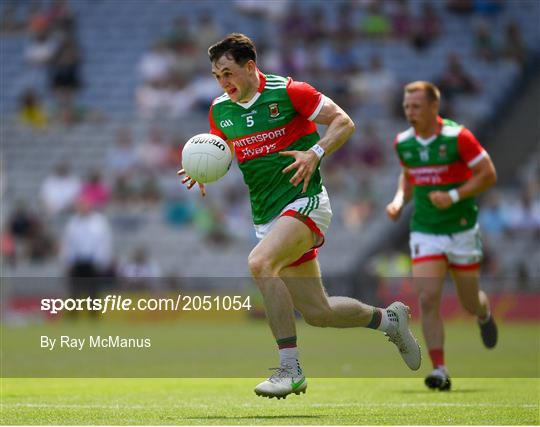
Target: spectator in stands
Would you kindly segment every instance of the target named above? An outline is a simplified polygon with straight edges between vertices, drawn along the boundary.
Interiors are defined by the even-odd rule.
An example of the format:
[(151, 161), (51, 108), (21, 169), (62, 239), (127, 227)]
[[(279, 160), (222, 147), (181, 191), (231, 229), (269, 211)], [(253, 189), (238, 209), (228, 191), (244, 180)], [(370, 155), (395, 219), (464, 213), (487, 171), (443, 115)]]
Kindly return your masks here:
[(433, 41), (438, 38), (442, 30), (442, 21), (439, 17), (432, 3), (423, 2), (420, 16), (413, 21), (413, 26), (411, 38), (412, 44), (417, 50), (422, 50), (429, 47)]
[(333, 32), (333, 37), (338, 43), (349, 43), (354, 42), (357, 36), (357, 27), (353, 21), (355, 17), (354, 3), (346, 2), (339, 5), (336, 26)]
[(356, 232), (362, 229), (366, 221), (373, 211), (374, 204), (373, 201), (374, 200), (372, 187), (372, 183), (367, 175), (358, 174), (352, 182), (348, 182), (345, 195), (346, 201), (342, 214), (342, 219), (345, 226), (350, 232)]
[(497, 58), (497, 51), (493, 37), (488, 25), (488, 21), (482, 20), (477, 23), (475, 30), (475, 53), (477, 57), (481, 60), (489, 62), (494, 62)]
[(159, 41), (154, 44), (149, 52), (145, 53), (141, 59), (137, 68), (140, 76), (144, 84), (148, 84), (159, 83), (163, 84), (168, 82), (171, 74), (171, 55), (165, 42)]
[(468, 14), (474, 12), (474, 0), (446, 0), (446, 6), (448, 11), (457, 14)]
[(464, 95), (473, 94), (479, 91), (479, 88), (473, 77), (466, 72), (457, 53), (451, 53), (448, 57), (448, 61), (447, 68), (440, 79), (439, 86), (442, 92), (449, 101), (456, 95)]
[(332, 48), (327, 57), (326, 69), (337, 78), (346, 74), (352, 69), (356, 68), (356, 63), (354, 55), (353, 44), (353, 40), (344, 40), (336, 37), (333, 42)]
[(361, 138), (358, 152), (358, 156), (361, 163), (369, 168), (374, 169), (380, 168), (385, 162), (384, 151), (382, 150), (383, 144), (382, 140), (376, 132), (376, 130), (371, 124), (367, 124)]
[(352, 76), (349, 83), (351, 92), (357, 96), (361, 102), (369, 107), (374, 115), (382, 115), (387, 114), (392, 109), (396, 90), (397, 90), (397, 80), (395, 74), (389, 69), (384, 67), (381, 57), (375, 53), (370, 59), (369, 69)]
[(521, 193), (518, 203), (509, 203), (505, 205), (506, 217), (508, 222), (508, 226), (510, 230), (515, 232), (540, 233), (540, 200), (535, 200), (529, 191), (524, 190)]
[(68, 1), (64, 0), (53, 0), (49, 8), (45, 12), (48, 19), (51, 25), (58, 26), (62, 27), (68, 23), (68, 25), (72, 25), (74, 21), (74, 14), (70, 8)]
[(102, 181), (102, 177), (100, 171), (95, 170), (90, 173), (86, 182), (84, 183), (80, 194), (83, 201), (82, 205), (90, 204), (91, 209), (100, 209), (106, 206), (110, 199), (110, 190)]
[(313, 8), (310, 8), (309, 16), (307, 20), (308, 24), (304, 34), (304, 39), (305, 43), (312, 45), (316, 45), (321, 42), (327, 39), (331, 32), (327, 20), (327, 16), (322, 8), (318, 6), (313, 6)]
[(120, 177), (135, 171), (140, 164), (140, 157), (133, 143), (130, 131), (126, 128), (120, 128), (116, 134), (116, 138), (113, 145), (107, 150), (106, 159), (106, 170), (113, 175), (114, 178)]
[(49, 26), (48, 20), (45, 16), (33, 17), (29, 30), (30, 41), (26, 47), (24, 55), (28, 63), (35, 66), (45, 66), (49, 64), (58, 48), (59, 41), (52, 32)]
[(155, 287), (158, 283), (157, 279), (161, 278), (161, 269), (159, 265), (155, 260), (151, 258), (146, 247), (144, 246), (139, 246), (133, 250), (130, 259), (120, 264), (118, 271), (118, 276), (122, 279), (122, 283), (128, 288), (131, 289), (135, 288), (144, 289)]
[[(104, 276), (110, 271), (113, 259), (112, 252), (112, 235), (109, 223), (105, 215), (93, 209), (94, 202), (82, 196), (77, 203), (77, 211), (69, 220), (64, 231), (62, 245), (61, 259), (65, 265), (67, 274), (70, 279), (70, 297), (75, 298), (97, 297), (100, 287), (99, 277)], [(98, 315), (93, 310), (91, 314)]]
[(281, 23), (281, 32), (283, 36), (283, 40), (289, 41), (302, 39), (309, 29), (309, 19), (298, 2), (292, 2), (288, 7), (288, 9)]
[(171, 23), (171, 28), (164, 38), (166, 45), (172, 47), (174, 50), (176, 46), (185, 42), (185, 40), (190, 40), (194, 38), (190, 25), (190, 23), (187, 16), (183, 15), (179, 15), (174, 18)]
[(136, 183), (136, 178), (132, 175), (128, 173), (121, 175), (117, 176), (113, 184), (112, 193), (111, 198), (113, 203), (118, 204), (125, 206), (132, 203), (138, 201), (138, 191)]
[(507, 25), (505, 29), (505, 36), (503, 42), (502, 50), (502, 54), (504, 57), (513, 61), (521, 68), (523, 68), (525, 64), (526, 58), (526, 47), (522, 37), (522, 35), (518, 26), (515, 22), (512, 22)]
[(28, 208), (24, 202), (18, 202), (14, 210), (8, 219), (7, 224), (9, 234), (13, 239), (15, 247), (15, 257), (23, 259), (28, 259), (33, 262), (39, 262), (54, 254), (54, 244), (53, 240), (46, 230), (42, 222), (38, 216)]
[(21, 123), (26, 126), (39, 130), (47, 128), (49, 121), (46, 111), (39, 98), (33, 89), (28, 89), (20, 95), (19, 99), (18, 116)]
[(81, 185), (80, 178), (71, 172), (71, 169), (68, 163), (64, 162), (57, 165), (52, 174), (46, 177), (41, 186), (40, 194), (40, 198), (48, 215), (55, 216), (71, 209), (79, 195), (81, 190)]
[(15, 208), (9, 217), (7, 223), (9, 232), (16, 241), (23, 242), (31, 240), (35, 234), (39, 223), (39, 217), (32, 212), (23, 201), (18, 201), (15, 206)]
[(140, 179), (139, 190), (139, 196), (141, 201), (146, 204), (153, 205), (161, 201), (162, 196), (160, 186), (156, 176), (156, 173), (148, 171), (141, 175)]
[(404, 0), (398, 0), (393, 4), (394, 10), (390, 13), (392, 25), (392, 34), (394, 38), (399, 39), (407, 39), (410, 37), (413, 25), (413, 18), (410, 12), (408, 2)]
[(50, 60), (50, 80), (51, 88), (56, 92), (61, 92), (63, 97), (71, 99), (75, 93), (81, 86), (80, 71), (81, 55), (72, 24), (66, 23), (62, 31), (61, 40), (54, 54)]
[(204, 53), (208, 46), (212, 45), (214, 43), (223, 35), (223, 31), (218, 23), (215, 19), (215, 15), (208, 11), (204, 11), (199, 17), (196, 24), (196, 33), (193, 38), (197, 47), (197, 52), (202, 52)]
[(168, 82), (154, 81), (154, 82), (145, 84), (138, 87), (135, 95), (138, 113), (139, 117), (147, 119), (152, 119), (161, 116), (165, 116), (169, 115), (170, 108), (174, 93), (169, 87)]
[(15, 0), (7, 0), (4, 2), (4, 6), (0, 14), (0, 33), (10, 34), (11, 33), (16, 33), (20, 32), (24, 30), (25, 26), (24, 22), (19, 18), (18, 13), (18, 2)]
[(380, 2), (369, 3), (367, 13), (361, 23), (360, 30), (363, 35), (369, 38), (385, 38), (389, 36), (392, 30), (390, 21), (382, 9)]
[(507, 228), (507, 223), (501, 201), (501, 194), (494, 192), (489, 194), (479, 210), (479, 223), (483, 232), (485, 232), (488, 238), (495, 239), (502, 237)]
[(139, 157), (142, 165), (149, 171), (158, 171), (165, 167), (168, 163), (169, 149), (163, 130), (157, 126), (152, 126), (149, 131), (148, 137), (145, 142), (139, 145)]

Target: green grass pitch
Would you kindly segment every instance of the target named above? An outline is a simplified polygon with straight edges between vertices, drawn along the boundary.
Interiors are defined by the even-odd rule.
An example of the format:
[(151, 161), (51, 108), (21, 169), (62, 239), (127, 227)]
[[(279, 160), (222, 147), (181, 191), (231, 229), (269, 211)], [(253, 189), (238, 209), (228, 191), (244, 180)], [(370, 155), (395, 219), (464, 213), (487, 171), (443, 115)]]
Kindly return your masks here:
[[(265, 368), (276, 364), (266, 324), (260, 322), (226, 325), (232, 335), (209, 344), (200, 338), (210, 333), (210, 326), (203, 323), (189, 325), (193, 340), (183, 330), (182, 335), (188, 346), (196, 346), (198, 341), (206, 351), (214, 346), (214, 351), (229, 356), (227, 342), (233, 335), (250, 344), (257, 343), (261, 357), (251, 361), (261, 374), (259, 378), (3, 378), (1, 382), (1, 411), (0, 424), (11, 425), (17, 424), (164, 425), (344, 425), (367, 424), (373, 425), (442, 424), (477, 425), (540, 424), (539, 329), (537, 324), (502, 324), (500, 346), (494, 351), (483, 350), (479, 342), (478, 331), (473, 322), (454, 322), (447, 325), (447, 358), (453, 374), (453, 390), (449, 392), (435, 392), (425, 389), (422, 378), (430, 369), (425, 353), (421, 370), (415, 373), (405, 370), (395, 350), (374, 331), (341, 331), (313, 328), (300, 324), (301, 352), (309, 384), (307, 393), (299, 396), (291, 395), (285, 400), (267, 399), (254, 395), (253, 388), (265, 374)], [(324, 366), (334, 361), (365, 373), (364, 378), (321, 378)], [(158, 328), (167, 337), (182, 326), (177, 324), (163, 325)], [(41, 363), (39, 358), (32, 355), (20, 359), (24, 366)], [(236, 358), (238, 364), (247, 363), (243, 348)], [(16, 328), (17, 335), (22, 338), (32, 327)], [(215, 359), (200, 356), (200, 364), (215, 363)], [(316, 352), (323, 347), (331, 347), (335, 353), (334, 359), (330, 352)], [(81, 323), (77, 328), (86, 331), (90, 326)], [(374, 378), (385, 369), (389, 374)], [(484, 375), (492, 378), (470, 378)], [(522, 378), (509, 378), (514, 373)]]

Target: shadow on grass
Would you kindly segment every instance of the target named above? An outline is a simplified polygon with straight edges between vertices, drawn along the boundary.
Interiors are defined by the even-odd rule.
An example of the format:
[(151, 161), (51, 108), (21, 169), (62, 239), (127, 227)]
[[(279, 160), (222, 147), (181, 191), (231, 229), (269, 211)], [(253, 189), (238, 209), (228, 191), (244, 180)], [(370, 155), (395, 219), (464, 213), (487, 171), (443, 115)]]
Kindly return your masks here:
[(482, 393), (486, 391), (486, 389), (453, 389), (449, 391), (432, 390), (427, 388), (424, 390), (399, 390), (398, 393), (405, 394), (429, 395), (444, 394), (457, 394), (478, 393)]

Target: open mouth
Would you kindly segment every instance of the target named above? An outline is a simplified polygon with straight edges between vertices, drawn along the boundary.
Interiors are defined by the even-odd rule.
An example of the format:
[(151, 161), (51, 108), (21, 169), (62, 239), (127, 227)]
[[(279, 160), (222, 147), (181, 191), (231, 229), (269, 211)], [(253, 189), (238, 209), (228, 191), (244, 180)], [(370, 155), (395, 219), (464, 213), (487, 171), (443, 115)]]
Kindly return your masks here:
[(230, 96), (235, 94), (237, 91), (237, 89), (236, 88), (232, 88), (228, 90), (227, 89), (227, 94)]

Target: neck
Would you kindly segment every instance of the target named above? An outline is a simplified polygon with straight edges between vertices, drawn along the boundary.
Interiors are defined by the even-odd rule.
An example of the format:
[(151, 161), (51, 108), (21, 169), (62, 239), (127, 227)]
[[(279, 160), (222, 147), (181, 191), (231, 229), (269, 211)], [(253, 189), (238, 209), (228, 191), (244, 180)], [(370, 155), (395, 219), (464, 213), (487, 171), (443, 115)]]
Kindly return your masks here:
[(415, 127), (415, 130), (416, 134), (422, 138), (426, 139), (438, 133), (439, 129), (439, 124), (437, 120), (436, 119), (429, 122), (429, 123), (424, 126), (420, 127)]
[(238, 102), (243, 103), (249, 102), (257, 92), (259, 87), (260, 82), (260, 78), (257, 69), (254, 74), (254, 75), (251, 76), (250, 81), (250, 88), (248, 92), (247, 91), (246, 96), (239, 100)]

